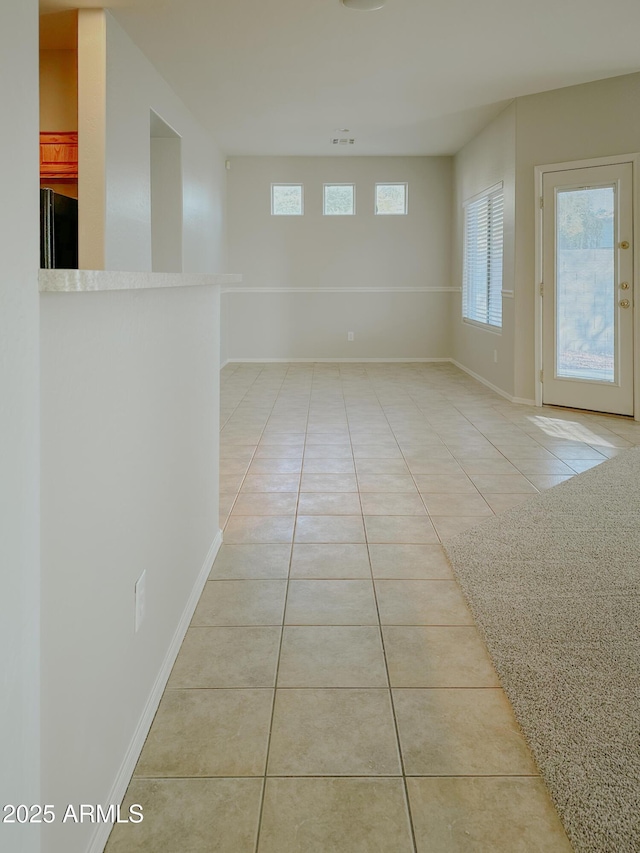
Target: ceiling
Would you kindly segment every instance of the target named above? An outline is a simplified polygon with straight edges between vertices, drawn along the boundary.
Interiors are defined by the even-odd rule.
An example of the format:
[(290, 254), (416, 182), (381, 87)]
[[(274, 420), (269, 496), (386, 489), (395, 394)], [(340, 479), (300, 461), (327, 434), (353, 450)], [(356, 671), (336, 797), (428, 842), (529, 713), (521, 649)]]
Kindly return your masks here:
[[(640, 70), (640, 3), (636, 0), (408, 0), (388, 0), (384, 9), (367, 13), (347, 9), (333, 0), (113, 0), (110, 11), (214, 137), (226, 155), (429, 155), (454, 153), (514, 97)], [(43, 0), (40, 10), (48, 12), (80, 6), (95, 7), (95, 0)], [(347, 128), (356, 142), (345, 151), (330, 143), (338, 128)]]

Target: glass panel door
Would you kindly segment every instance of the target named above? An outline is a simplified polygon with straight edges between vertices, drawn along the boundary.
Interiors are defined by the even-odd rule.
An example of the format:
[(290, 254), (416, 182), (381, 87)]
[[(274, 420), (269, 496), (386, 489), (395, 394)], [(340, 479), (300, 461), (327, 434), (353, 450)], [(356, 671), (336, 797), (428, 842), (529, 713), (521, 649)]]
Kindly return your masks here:
[(546, 172), (543, 177), (543, 342), (543, 403), (620, 414), (633, 414), (633, 264), (632, 231), (633, 167), (631, 163)]
[(616, 379), (615, 326), (616, 316), (615, 185), (604, 187), (586, 187), (578, 189), (558, 189), (556, 197), (556, 376), (613, 383)]

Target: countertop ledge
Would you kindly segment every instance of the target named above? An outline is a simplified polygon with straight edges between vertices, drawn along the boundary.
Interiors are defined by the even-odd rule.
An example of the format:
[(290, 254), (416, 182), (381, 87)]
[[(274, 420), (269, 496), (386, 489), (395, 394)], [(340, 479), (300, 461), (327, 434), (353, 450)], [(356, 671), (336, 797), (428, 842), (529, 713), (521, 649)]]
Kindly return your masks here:
[(228, 286), (242, 283), (242, 274), (211, 274), (163, 273), (112, 271), (78, 270), (48, 270), (44, 269), (39, 271), (39, 289), (41, 293), (88, 292), (184, 287), (214, 285)]

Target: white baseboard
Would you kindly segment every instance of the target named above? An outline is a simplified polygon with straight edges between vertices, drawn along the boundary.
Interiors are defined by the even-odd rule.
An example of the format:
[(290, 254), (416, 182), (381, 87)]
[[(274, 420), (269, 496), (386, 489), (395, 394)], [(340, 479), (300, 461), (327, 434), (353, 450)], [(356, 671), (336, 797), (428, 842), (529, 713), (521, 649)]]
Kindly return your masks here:
[(390, 358), (366, 358), (361, 358), (230, 358), (224, 363), (255, 363), (259, 364), (276, 363), (391, 363), (418, 363), (441, 362), (449, 362), (452, 360), (447, 357), (414, 357)]
[[(124, 797), (162, 696), (168, 679), (210, 572), (211, 568), (222, 542), (222, 531), (218, 530), (203, 564), (187, 602), (152, 689), (106, 803), (106, 805), (121, 803)], [(88, 853), (102, 853), (112, 829), (112, 823), (96, 824), (96, 829), (88, 848)]]
[[(461, 370), (468, 374), (481, 384), (503, 397), (511, 403), (518, 403), (529, 404), (529, 401), (521, 397), (514, 397), (491, 382), (479, 374), (452, 358), (448, 360)], [(531, 401), (534, 406), (535, 402)]]
[(513, 396), (451, 357), (406, 357), (404, 358), (291, 358), (287, 359), (273, 358), (228, 358), (224, 363), (221, 369), (230, 363), (242, 364), (299, 363), (442, 363), (449, 362), (485, 386), (510, 402), (521, 405), (536, 406), (536, 400)]

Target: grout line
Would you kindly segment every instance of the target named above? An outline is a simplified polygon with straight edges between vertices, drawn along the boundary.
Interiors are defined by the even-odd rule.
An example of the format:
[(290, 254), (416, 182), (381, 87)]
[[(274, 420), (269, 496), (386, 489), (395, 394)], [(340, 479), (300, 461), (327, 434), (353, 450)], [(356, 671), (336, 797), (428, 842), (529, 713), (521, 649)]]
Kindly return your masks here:
[[(329, 402), (330, 409), (327, 416), (331, 419), (334, 413), (333, 406), (334, 398), (340, 392), (342, 400), (341, 404), (346, 416), (346, 422), (352, 458), (356, 459), (353, 453), (353, 439), (349, 415), (350, 411), (350, 405), (355, 408), (359, 426), (359, 442), (366, 443), (367, 440), (363, 433), (363, 417), (357, 410), (359, 405), (364, 404), (366, 409), (366, 405), (372, 405), (372, 399), (369, 393), (363, 395), (361, 391), (372, 392), (378, 406), (385, 418), (394, 440), (399, 449), (404, 463), (407, 467), (419, 496), (426, 509), (425, 497), (417, 487), (415, 476), (407, 463), (405, 454), (396, 436), (396, 432), (389, 418), (387, 411), (391, 412), (395, 424), (398, 420), (393, 413), (394, 403), (383, 405), (378, 394), (376, 384), (376, 371), (380, 380), (394, 378), (394, 371), (391, 369), (380, 371), (380, 368), (363, 366), (359, 374), (349, 373), (349, 367), (345, 372), (342, 365), (336, 365), (338, 375), (335, 385), (339, 385), (339, 390), (334, 385), (334, 374), (331, 372), (331, 382), (323, 383), (323, 377), (328, 375), (315, 364), (305, 366), (311, 371), (311, 382), (308, 394), (308, 402), (306, 424), (303, 446), (303, 461), (306, 455), (307, 443), (315, 434), (320, 435), (324, 432), (328, 433), (341, 431), (343, 425), (319, 422), (320, 428), (311, 433), (309, 431), (312, 410), (314, 410), (314, 418), (319, 414), (322, 418), (322, 411)], [(443, 397), (443, 404), (454, 413), (456, 418), (461, 418), (499, 452), (501, 458), (506, 460), (517, 469), (516, 465), (497, 447), (494, 442), (506, 444), (509, 442), (497, 437), (494, 432), (493, 439), (488, 438), (472, 418), (476, 417), (476, 421), (482, 421), (485, 417), (481, 408), (486, 407), (486, 420), (495, 419), (496, 423), (503, 420), (505, 428), (516, 430), (524, 436), (528, 436), (538, 446), (549, 452), (555, 459), (559, 459), (553, 451), (536, 440), (533, 433), (528, 433), (523, 423), (523, 416), (519, 410), (510, 418), (501, 412), (501, 407), (506, 412), (511, 410), (511, 405), (501, 401), (494, 401), (494, 395), (487, 395), (478, 401), (477, 405), (480, 410), (476, 416), (473, 409), (475, 405), (472, 401), (470, 414), (465, 414), (465, 405), (463, 401), (463, 394), (469, 392), (477, 383), (473, 380), (462, 386), (459, 394), (452, 399), (447, 397)], [(505, 773), (491, 774), (407, 774), (404, 765), (404, 760), (400, 743), (399, 731), (389, 674), (387, 655), (384, 640), (384, 628), (393, 626), (381, 625), (376, 583), (384, 578), (374, 578), (371, 562), (370, 543), (365, 526), (365, 543), (353, 543), (366, 546), (369, 559), (369, 571), (373, 588), (378, 618), (377, 624), (367, 627), (376, 627), (380, 635), (385, 663), (388, 686), (379, 688), (358, 688), (358, 689), (381, 690), (387, 690), (390, 696), (391, 706), (396, 735), (396, 740), (402, 775), (375, 776), (358, 774), (340, 776), (339, 778), (380, 778), (403, 779), (406, 807), (413, 837), (414, 851), (416, 848), (416, 844), (410, 802), (408, 794), (407, 778), (539, 778), (539, 774), (528, 774), (524, 773), (512, 774)], [(273, 701), (264, 773), (257, 777), (229, 777), (233, 778), (262, 778), (262, 788), (258, 828), (256, 839), (256, 851), (258, 850), (263, 814), (267, 778), (289, 778), (294, 779), (333, 778), (335, 774), (284, 775), (280, 774), (271, 777), (267, 775), (276, 697), (278, 690), (315, 690), (319, 689), (342, 690), (355, 689), (351, 687), (330, 687), (326, 688), (310, 687), (278, 687), (278, 678), (285, 628), (294, 626), (285, 625), (287, 596), (290, 582), (292, 578), (292, 565), (293, 547), (295, 540), (295, 527), (298, 517), (302, 484), (302, 473), (298, 480), (296, 507), (294, 518), (294, 532), (290, 542), (276, 544), (285, 544), (290, 546), (288, 577), (276, 580), (286, 580), (285, 603), (285, 611), (283, 609), (282, 624), (274, 627), (280, 627), (280, 644), (277, 658), (275, 683), (273, 688), (175, 688), (175, 689), (273, 689)], [(441, 442), (440, 434), (433, 426), (424, 410), (429, 410), (428, 400), (420, 405), (413, 396), (413, 388), (405, 382), (402, 386), (402, 394), (408, 398), (427, 426), (434, 431)], [(299, 372), (290, 366), (288, 366), (279, 389), (276, 395), (275, 400), (260, 437), (268, 428), (269, 421), (275, 411), (287, 380), (289, 376), (309, 377), (308, 371)], [(497, 690), (503, 692), (501, 687), (419, 687), (410, 686), (400, 689), (415, 690)], [(358, 497), (360, 505), (360, 517), (364, 518), (362, 499), (360, 488), (360, 475), (354, 463)], [(421, 625), (418, 627), (451, 627), (473, 629), (475, 623), (460, 625)], [(257, 376), (233, 411), (234, 414), (257, 380)], [(464, 473), (471, 482), (476, 490), (488, 504), (487, 496), (483, 494), (465, 471)], [(346, 580), (343, 578), (298, 578), (303, 581), (316, 580)], [(270, 580), (273, 578), (230, 578), (227, 580)], [(422, 369), (418, 371), (414, 370), (412, 374), (422, 378), (426, 375), (426, 371)], [(321, 398), (314, 404), (314, 381), (316, 385), (315, 392)], [(444, 435), (446, 431), (446, 425), (441, 424), (438, 428)], [(460, 467), (461, 464), (457, 457), (449, 451), (453, 459)], [(299, 388), (294, 388), (294, 403), (299, 392)], [(597, 422), (597, 416), (593, 416), (588, 423)], [(197, 626), (201, 627), (241, 627), (239, 626)], [(571, 461), (559, 460), (564, 461), (567, 466), (571, 468)], [(324, 543), (303, 543), (311, 546)], [(535, 492), (528, 493), (532, 496), (540, 491), (536, 488)], [(427, 511), (427, 515), (433, 524), (433, 518)], [(264, 366), (258, 375), (259, 377), (264, 371)], [(427, 579), (430, 580), (452, 580), (451, 579)], [(325, 543), (329, 544), (350, 544), (348, 543)], [(363, 580), (359, 576), (352, 580)], [(366, 627), (364, 626), (355, 626), (351, 623), (350, 627)], [(530, 479), (520, 471), (521, 476)], [(386, 580), (400, 580), (396, 578), (390, 578)], [(297, 410), (293, 417), (299, 416)], [(237, 494), (241, 493), (241, 484)], [(326, 627), (338, 627), (336, 624)], [(414, 580), (426, 580), (423, 578), (418, 578)], [(375, 439), (371, 439), (371, 443), (375, 443)], [(307, 625), (304, 627), (320, 627)], [(491, 432), (490, 427), (484, 427)], [(249, 627), (264, 627), (255, 625)], [(438, 533), (438, 540), (442, 541)], [(392, 544), (405, 544), (403, 543), (388, 543)], [(409, 443), (412, 439), (406, 438)], [(283, 424), (282, 431), (286, 429)], [(488, 514), (486, 518), (493, 517)], [(347, 385), (347, 389), (345, 393), (345, 385)], [(439, 391), (435, 387), (433, 391)], [(210, 778), (208, 777), (195, 777), (199, 778)], [(450, 448), (443, 442), (444, 446)], [(255, 450), (252, 460), (255, 456)], [(410, 431), (407, 435), (411, 435)]]
[[(268, 423), (287, 375), (288, 370), (284, 372), (281, 383), (275, 396), (273, 404), (267, 416), (263, 427), (248, 464), (243, 475), (222, 528), (224, 532), (230, 519), (251, 466), (255, 458), (259, 445)], [(264, 365), (248, 388), (225, 423), (226, 425), (247, 395), (265, 369)], [(267, 543), (265, 544), (288, 544), (287, 543)], [(243, 543), (247, 545), (253, 543)], [(222, 467), (221, 460), (219, 465)], [(220, 430), (221, 433), (224, 426)]]
[[(223, 534), (228, 523), (240, 493), (240, 490), (246, 478), (248, 471), (257, 451), (259, 440), (253, 452), (240, 482), (240, 485), (230, 506), (223, 525), (221, 527)], [(236, 411), (257, 380), (264, 370), (264, 366), (258, 373), (251, 384), (246, 390), (244, 394), (240, 399), (233, 410), (229, 415), (224, 424), (222, 424), (219, 431), (221, 435), (224, 428)], [(219, 457), (218, 463), (222, 470), (223, 465), (223, 460)], [(222, 395), (222, 386), (220, 392)], [(238, 369), (236, 368), (233, 373)]]
[[(374, 775), (352, 774), (342, 774), (338, 776), (327, 774), (301, 774), (295, 775), (275, 774), (266, 778), (271, 779), (386, 779), (401, 780), (400, 774), (394, 775), (386, 774)], [(540, 774), (510, 773), (491, 774), (489, 773), (479, 774), (408, 774), (407, 778), (439, 778), (443, 779), (476, 778), (495, 778), (522, 779), (541, 778)], [(131, 779), (146, 781), (163, 781), (170, 782), (174, 780), (211, 780), (234, 779), (258, 779), (264, 782), (264, 775), (248, 776), (227, 774), (219, 776), (151, 776), (137, 775)]]
[[(265, 768), (262, 777), (262, 786), (255, 846), (256, 852), (258, 848), (266, 788), (267, 771), (275, 705), (277, 681), (280, 656), (284, 631), (284, 622), (293, 546), (293, 535), (290, 541), (279, 543), (258, 543), (262, 544), (281, 544), (289, 546), (289, 570), (286, 579), (274, 579), (286, 581), (281, 622), (279, 626), (197, 626), (201, 627), (280, 627), (280, 638), (274, 683), (273, 688), (263, 688), (272, 690), (273, 694), (269, 730), (265, 755)], [(242, 488), (255, 455), (275, 410), (291, 369), (288, 365), (283, 372), (281, 381), (273, 397), (273, 402), (266, 417), (252, 457), (238, 488), (230, 511), (227, 517), (228, 521)], [(265, 370), (264, 365), (251, 385), (247, 389), (235, 408), (232, 414), (236, 411), (259, 377)], [(298, 501), (301, 475), (298, 476)], [(297, 509), (294, 518), (294, 532), (297, 515)], [(241, 688), (217, 688), (221, 689), (243, 689)], [(259, 544), (257, 543), (237, 543), (241, 544)], [(257, 580), (255, 579), (236, 579), (240, 580)], [(230, 420), (231, 415), (226, 422)]]
[[(280, 690), (293, 690), (297, 691), (310, 690), (329, 690), (333, 691), (356, 690), (379, 691), (399, 690), (440, 691), (462, 690), (469, 691), (497, 691), (504, 693), (503, 688), (496, 686), (445, 686), (394, 685), (393, 687), (376, 685), (352, 685), (348, 686), (340, 685), (288, 685), (276, 688)], [(274, 686), (229, 685), (212, 687), (203, 686), (191, 687), (166, 687), (167, 692), (174, 691), (214, 691), (229, 690), (274, 691)], [(281, 626), (286, 628), (295, 627), (364, 627), (381, 629), (398, 626), (375, 625), (364, 626), (358, 625), (338, 626), (334, 625), (326, 626), (296, 626), (289, 625)], [(438, 627), (467, 627), (475, 630), (474, 626), (434, 626)], [(412, 626), (400, 626), (398, 627), (414, 627)]]
[[(410, 802), (403, 754), (400, 739), (399, 729), (390, 677), (384, 634), (381, 621), (378, 594), (374, 577), (369, 546), (369, 541), (365, 524), (365, 534), (368, 559), (376, 611), (378, 619), (378, 627), (384, 662), (388, 688), (388, 692), (395, 734), (397, 752), (401, 770), (406, 812), (408, 819), (414, 853), (417, 853), (417, 844), (413, 818)], [(353, 453), (353, 446), (349, 421), (347, 411), (347, 426)], [(364, 373), (368, 376), (366, 369)], [(357, 482), (359, 488), (359, 479)], [(360, 491), (358, 487), (358, 495)]]
[(229, 414), (224, 423), (220, 425), (220, 432), (222, 432), (225, 427), (251, 389), (264, 371), (265, 367), (266, 366), (262, 365), (255, 376), (252, 382), (246, 387), (244, 392)]
[[(475, 623), (413, 623), (403, 622), (401, 623), (384, 623), (382, 627), (420, 627), (443, 628), (471, 628), (476, 627)], [(350, 622), (348, 623), (286, 623), (286, 627), (375, 627), (378, 623), (373, 622), (357, 623)], [(229, 624), (193, 625), (192, 628), (204, 628), (208, 629), (221, 628), (260, 628), (279, 627), (281, 623), (250, 623), (246, 624)], [(433, 581), (429, 579), (390, 579), (401, 584), (406, 580), (411, 583), (415, 582), (428, 583)], [(320, 579), (332, 583), (344, 580), (340, 578), (331, 578), (329, 579)], [(356, 578), (362, 582), (368, 584), (370, 580), (363, 578)], [(451, 579), (443, 579), (449, 583), (456, 583)], [(374, 586), (380, 579), (374, 579)], [(300, 579), (292, 578), (294, 582)], [(317, 579), (310, 579), (315, 583)]]
[[(420, 491), (416, 480), (416, 476), (408, 463), (404, 452), (397, 439), (395, 431), (381, 402), (373, 381), (371, 381), (372, 389), (382, 413), (384, 416), (399, 451), (402, 457), (402, 460), (408, 469), (414, 486), (423, 505), (428, 518), (438, 539), (438, 543), (442, 546), (442, 539), (434, 523), (423, 495)], [(408, 395), (414, 406), (421, 414), (427, 425), (429, 420), (424, 415), (409, 393)], [(405, 544), (424, 544), (422, 543), (402, 543)], [(386, 544), (384, 543), (375, 543), (378, 544)]]
[[(286, 623), (286, 613), (288, 602), (288, 596), (291, 574), (293, 551), (298, 514), (302, 473), (301, 469), (298, 486), (289, 559), (289, 568), (286, 581), (280, 640), (277, 657), (273, 693), (273, 698), (266, 750), (264, 775), (257, 827), (255, 850), (258, 853), (259, 848), (266, 793), (267, 777), (275, 712), (280, 664)], [(312, 369), (309, 386), (309, 397), (307, 409), (303, 447), (303, 464), (306, 447), (307, 434), (313, 389), (314, 370)], [(278, 394), (278, 398), (282, 392), (285, 382), (291, 368), (288, 368)]]
[[(279, 430), (286, 431), (285, 420), (290, 409), (294, 419), (299, 416), (298, 402), (303, 394), (308, 394), (308, 400), (303, 447), (303, 460), (309, 439), (321, 434), (342, 431), (342, 424), (318, 421), (322, 428), (310, 431), (312, 409), (314, 418), (321, 417), (329, 402), (330, 410), (325, 416), (331, 419), (334, 413), (334, 399), (340, 395), (352, 457), (355, 459), (353, 451), (353, 438), (350, 420), (350, 410), (355, 410), (352, 417), (358, 421), (359, 443), (367, 443), (365, 432), (366, 409), (374, 405), (373, 398), (385, 419), (394, 441), (399, 448), (405, 465), (406, 459), (392, 423), (401, 431), (402, 409), (408, 407), (404, 402), (407, 398), (428, 427), (442, 440), (425, 413), (429, 411), (428, 399), (421, 405), (416, 399), (413, 384), (414, 377), (423, 384), (426, 376), (452, 376), (454, 372), (432, 367), (413, 367), (409, 374), (409, 382), (404, 378), (408, 372), (403, 372), (398, 368), (384, 368), (362, 365), (356, 373), (354, 365), (345, 366), (338, 363), (330, 373), (322, 365), (312, 364), (300, 368), (295, 365), (281, 366), (283, 370), (269, 371), (268, 365), (252, 366), (250, 370), (244, 370), (242, 365), (236, 365), (225, 375), (224, 386), (225, 395), (234, 399), (236, 394), (241, 394), (234, 405), (224, 411), (226, 418), (221, 426), (221, 432), (228, 425), (232, 431), (235, 416), (243, 422), (245, 407), (250, 419), (254, 418), (265, 421), (232, 504), (233, 510), (263, 436), (268, 429), (271, 420), (275, 415)], [(380, 775), (347, 774), (337, 777), (344, 779), (403, 779), (406, 807), (413, 835), (414, 830), (407, 784), (407, 778), (500, 778), (527, 779), (540, 778), (538, 773), (406, 774), (393, 695), (393, 689), (428, 691), (455, 690), (488, 690), (504, 692), (501, 687), (417, 687), (412, 685), (391, 687), (387, 654), (384, 639), (384, 629), (398, 626), (411, 627), (409, 623), (399, 623), (395, 626), (381, 624), (376, 582), (384, 580), (398, 581), (419, 580), (424, 582), (443, 581), (451, 582), (451, 578), (376, 578), (373, 573), (370, 547), (381, 543), (370, 543), (365, 529), (365, 543), (354, 543), (367, 548), (369, 571), (375, 599), (377, 622), (369, 625), (354, 625), (350, 622), (349, 627), (376, 628), (380, 637), (386, 670), (387, 686), (381, 687), (278, 687), (279, 671), (285, 628), (299, 626), (285, 625), (287, 596), (292, 574), (292, 563), (295, 527), (298, 517), (302, 481), (299, 475), (294, 520), (294, 533), (290, 542), (278, 543), (237, 543), (262, 545), (285, 546), (289, 547), (289, 562), (287, 576), (282, 578), (218, 578), (206, 582), (249, 580), (272, 580), (285, 581), (285, 594), (281, 620), (277, 625), (197, 625), (194, 629), (257, 628), (278, 628), (281, 632), (275, 671), (275, 680), (272, 687), (167, 687), (165, 691), (192, 690), (250, 690), (257, 691), (271, 690), (273, 694), (270, 725), (266, 749), (264, 773), (256, 776), (142, 776), (133, 775), (132, 780), (140, 781), (157, 780), (168, 782), (179, 779), (261, 779), (260, 805), (255, 846), (257, 852), (262, 821), (267, 778), (297, 779), (320, 779), (335, 778), (335, 774), (267, 775), (277, 690), (350, 690), (354, 689), (387, 691), (390, 699), (401, 773)], [(496, 445), (495, 441), (508, 446), (508, 441), (497, 437), (495, 428), (492, 439), (488, 438), (477, 423), (485, 423), (485, 429), (492, 430), (486, 423), (502, 421), (509, 430), (516, 430), (571, 468), (573, 460), (562, 460), (554, 451), (537, 440), (539, 433), (528, 432), (524, 408), (499, 400), (492, 394), (477, 395), (477, 404), (472, 400), (469, 408), (465, 409), (464, 394), (469, 394), (478, 383), (471, 379), (460, 385), (460, 392), (448, 398), (435, 384), (430, 390), (443, 395), (442, 402), (443, 407), (463, 419), (499, 452), (501, 456), (515, 466)], [(608, 415), (572, 413), (572, 418), (578, 423), (590, 427), (595, 438), (598, 428), (606, 429), (602, 424), (614, 425)], [(620, 427), (619, 431), (611, 429), (610, 433), (626, 440), (632, 447), (640, 443), (640, 424), (619, 419)], [(387, 397), (393, 402), (382, 404), (377, 388), (385, 381), (389, 388), (389, 380), (399, 380), (403, 402), (395, 402), (394, 391), (387, 392)], [(429, 628), (440, 628), (453, 627), (460, 629), (475, 630), (475, 623), (445, 625), (421, 624), (416, 627)], [(581, 445), (598, 450), (599, 444), (589, 444), (584, 440), (567, 438), (564, 443)], [(361, 516), (364, 520), (359, 474), (356, 467), (355, 474)], [(360, 577), (342, 578), (297, 578), (304, 581), (315, 580), (364, 580)], [(542, 409), (533, 411), (549, 414), (549, 418), (558, 417), (555, 412)], [(410, 422), (410, 429), (406, 436), (412, 436), (419, 427)], [(267, 406), (260, 404), (267, 398), (273, 401), (266, 415)], [(240, 429), (258, 430), (254, 423)], [(446, 433), (446, 425), (441, 424), (439, 428), (442, 433)], [(415, 477), (408, 465), (407, 467), (416, 487)], [(240, 386), (239, 391), (230, 387), (234, 382)], [(364, 417), (357, 409), (364, 404)], [(421, 500), (426, 505), (423, 494), (418, 490)], [(455, 455), (451, 454), (456, 463), (461, 464)], [(260, 387), (263, 379), (267, 387)], [(276, 390), (278, 377), (281, 381)], [(414, 439), (406, 438), (408, 444)], [(312, 546), (319, 543), (304, 543)], [(380, 390), (384, 398), (384, 387)], [(255, 398), (247, 400), (253, 393)], [(324, 377), (331, 377), (327, 383)], [(323, 627), (306, 625), (303, 627)], [(335, 625), (325, 627), (341, 627)]]

